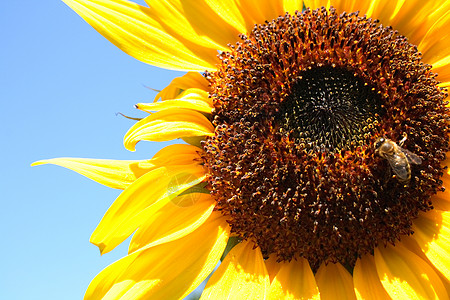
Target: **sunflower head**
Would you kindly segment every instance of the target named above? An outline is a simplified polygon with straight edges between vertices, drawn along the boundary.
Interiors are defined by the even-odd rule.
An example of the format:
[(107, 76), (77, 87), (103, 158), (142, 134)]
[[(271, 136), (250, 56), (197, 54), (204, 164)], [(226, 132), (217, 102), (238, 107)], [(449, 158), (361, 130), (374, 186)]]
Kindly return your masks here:
[[(216, 134), (206, 140), (204, 160), (208, 170), (211, 193), (218, 203), (217, 208), (228, 217), (232, 232), (244, 239), (251, 239), (261, 248), (264, 256), (275, 254), (280, 262), (303, 257), (316, 269), (324, 262), (338, 262), (352, 267), (357, 258), (372, 252), (379, 244), (396, 243), (404, 235), (412, 234), (411, 226), (418, 213), (432, 209), (430, 197), (442, 188), (442, 162), (448, 149), (448, 110), (445, 105), (446, 92), (439, 87), (430, 65), (423, 63), (417, 48), (391, 28), (382, 26), (379, 22), (354, 13), (339, 15), (334, 8), (322, 8), (282, 16), (264, 24), (256, 25), (249, 35), (241, 35), (241, 41), (220, 55), (221, 62), (216, 72), (205, 74), (211, 83), (214, 108), (212, 116)], [(397, 142), (406, 136), (405, 147), (423, 159), (419, 166), (410, 165), (406, 157), (384, 159), (375, 153), (374, 142), (383, 135)], [(411, 179), (406, 183), (397, 179), (389, 163), (403, 163)]]

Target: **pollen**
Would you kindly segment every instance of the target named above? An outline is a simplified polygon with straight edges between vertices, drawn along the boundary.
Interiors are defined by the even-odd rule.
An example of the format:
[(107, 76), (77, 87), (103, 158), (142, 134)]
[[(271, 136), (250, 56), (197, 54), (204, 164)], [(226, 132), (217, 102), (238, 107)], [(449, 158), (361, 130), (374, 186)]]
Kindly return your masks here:
[[(256, 242), (265, 257), (275, 254), (280, 262), (305, 257), (315, 270), (323, 262), (339, 262), (351, 268), (358, 257), (371, 252), (380, 244), (395, 243), (404, 236), (412, 234), (411, 223), (419, 212), (433, 209), (430, 197), (443, 188), (441, 178), (443, 171), (441, 165), (449, 148), (448, 115), (445, 90), (440, 89), (430, 65), (424, 64), (416, 47), (392, 28), (382, 26), (379, 22), (354, 13), (337, 15), (335, 9), (321, 9), (288, 14), (256, 26), (248, 36), (242, 35), (240, 41), (221, 54), (217, 72), (204, 74), (211, 84), (214, 109), (212, 115), (215, 134), (203, 142), (203, 162), (208, 171), (208, 188), (217, 203), (216, 207), (227, 219), (235, 236)], [(387, 160), (376, 154), (373, 145), (380, 136), (396, 142), (407, 136), (403, 146), (422, 160), (421, 165), (411, 165), (409, 182), (398, 181)]]

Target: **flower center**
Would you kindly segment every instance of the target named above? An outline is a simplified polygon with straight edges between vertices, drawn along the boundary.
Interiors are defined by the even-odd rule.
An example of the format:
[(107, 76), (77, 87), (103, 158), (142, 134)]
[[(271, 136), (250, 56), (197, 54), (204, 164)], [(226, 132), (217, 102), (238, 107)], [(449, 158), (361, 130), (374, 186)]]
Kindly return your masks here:
[[(211, 96), (214, 102), (213, 120), (215, 135), (204, 142), (204, 162), (209, 171), (208, 188), (217, 203), (216, 208), (226, 216), (234, 234), (240, 238), (252, 240), (260, 247), (264, 256), (276, 255), (280, 261), (301, 257), (307, 258), (314, 270), (323, 262), (339, 262), (351, 268), (359, 256), (372, 252), (376, 245), (396, 242), (404, 235), (412, 234), (411, 225), (419, 212), (432, 209), (430, 197), (442, 188), (442, 162), (448, 149), (448, 113), (444, 100), (446, 95), (439, 87), (430, 66), (422, 63), (417, 48), (396, 32), (356, 13), (338, 15), (333, 8), (328, 11), (323, 9), (283, 16), (255, 27), (249, 36), (241, 36), (242, 41), (230, 47), (230, 51), (222, 53), (218, 71), (206, 74), (212, 88)], [(419, 164), (410, 163), (404, 158), (403, 180), (399, 180), (400, 171), (392, 169), (389, 158), (380, 154), (382, 147), (375, 149), (374, 144), (381, 137), (398, 151), (401, 138), (406, 137), (402, 147), (417, 155)]]
[(381, 98), (356, 75), (345, 69), (327, 66), (325, 67), (317, 67), (300, 73), (297, 80), (292, 86), (290, 93), (280, 105), (280, 111), (276, 118), (276, 122), (295, 139), (297, 144), (304, 144), (309, 149), (333, 151), (337, 149), (351, 149), (358, 145), (364, 145), (365, 135), (370, 133), (371, 125), (378, 120), (381, 113)]

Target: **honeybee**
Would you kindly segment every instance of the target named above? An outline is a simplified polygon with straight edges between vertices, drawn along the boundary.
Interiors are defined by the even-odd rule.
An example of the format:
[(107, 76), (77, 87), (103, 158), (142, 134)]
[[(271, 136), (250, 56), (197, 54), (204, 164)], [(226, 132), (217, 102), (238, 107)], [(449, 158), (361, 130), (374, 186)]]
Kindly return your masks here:
[[(423, 162), (420, 157), (408, 150), (403, 148), (393, 141), (384, 137), (378, 137), (374, 144), (375, 152), (376, 153), (383, 158), (387, 159), (389, 163), (399, 182), (408, 182), (411, 177), (411, 164), (415, 164), (419, 165)], [(398, 144), (402, 145), (406, 139), (406, 135)]]

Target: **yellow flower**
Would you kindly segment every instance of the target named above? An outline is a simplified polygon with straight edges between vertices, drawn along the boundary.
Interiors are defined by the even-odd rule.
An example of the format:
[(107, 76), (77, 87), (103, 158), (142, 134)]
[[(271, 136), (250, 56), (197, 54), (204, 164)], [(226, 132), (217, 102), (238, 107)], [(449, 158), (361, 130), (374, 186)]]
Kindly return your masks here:
[(146, 7), (124, 0), (63, 0), (100, 33), (129, 55), (154, 66), (188, 72), (157, 94), (154, 103), (139, 103), (135, 107), (150, 114), (130, 128), (124, 139), (124, 146), (133, 152), (138, 141), (166, 141), (182, 138), (187, 144), (168, 145), (148, 161), (123, 161), (63, 158), (40, 161), (34, 164), (52, 163), (74, 170), (100, 183), (123, 191), (104, 216), (90, 239), (104, 253), (109, 252), (133, 233), (128, 255), (104, 269), (90, 284), (84, 299), (182, 299), (198, 286), (224, 257), (203, 291), (202, 299), (447, 299), (450, 294), (450, 198), (444, 187), (450, 185), (448, 166), (449, 136), (446, 88), (450, 86), (450, 1), (383, 0), (373, 1), (228, 0), (153, 0)]

